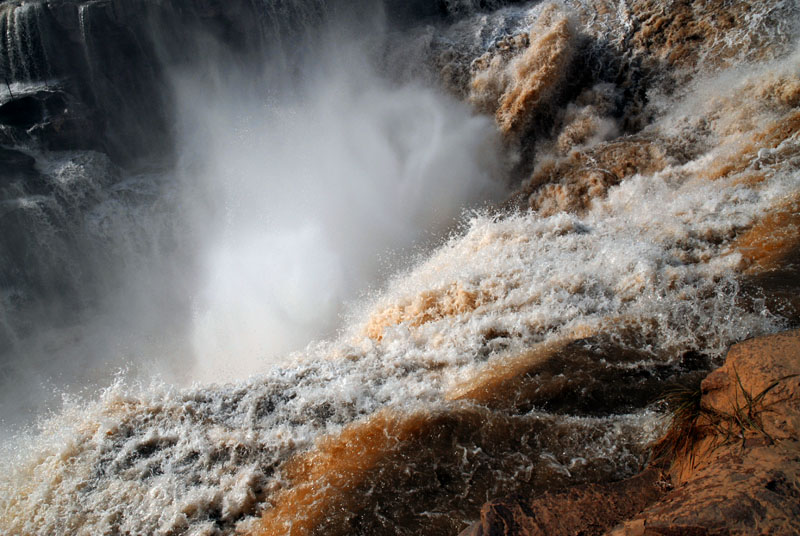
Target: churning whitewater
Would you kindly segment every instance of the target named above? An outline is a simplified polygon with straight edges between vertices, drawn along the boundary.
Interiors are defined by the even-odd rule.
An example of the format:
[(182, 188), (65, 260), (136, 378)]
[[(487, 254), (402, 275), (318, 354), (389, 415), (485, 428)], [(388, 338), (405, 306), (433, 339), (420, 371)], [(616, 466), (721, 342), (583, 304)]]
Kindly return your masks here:
[[(757, 285), (778, 242), (795, 238), (797, 229), (762, 229), (771, 215), (795, 210), (800, 196), (800, 13), (792, 1), (695, 8), (637, 0), (630, 2), (236, 2), (199, 8), (176, 0), (130, 5), (111, 1), (0, 2), (4, 91), (0, 157), (14, 164), (0, 183), (0, 220), (8, 231), (0, 244), (0, 343), (5, 428), (0, 481), (0, 532), (11, 534), (455, 534), (476, 518), (482, 502), (498, 496), (618, 479), (638, 472), (664, 426), (658, 396), (719, 364), (729, 344), (792, 325), (793, 304)], [(102, 44), (129, 39), (127, 72)], [(58, 59), (57, 43), (68, 38), (76, 44), (76, 58)], [(136, 39), (120, 29), (127, 23), (141, 31)]]

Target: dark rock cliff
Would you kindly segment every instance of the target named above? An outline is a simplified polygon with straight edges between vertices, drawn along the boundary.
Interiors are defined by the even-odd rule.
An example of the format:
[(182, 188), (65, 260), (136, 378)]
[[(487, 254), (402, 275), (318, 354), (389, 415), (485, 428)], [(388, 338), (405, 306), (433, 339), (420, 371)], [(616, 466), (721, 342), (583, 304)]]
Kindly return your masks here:
[(136, 2), (113, 0), (26, 2), (17, 0), (0, 3), (0, 72), (3, 87), (0, 93), (0, 143), (7, 145), (25, 145), (48, 149), (99, 149), (120, 161), (127, 161), (154, 151), (163, 153), (169, 148), (170, 132), (169, 115), (170, 93), (164, 74), (165, 69), (187, 64), (201, 55), (203, 42), (223, 43), (229, 53), (242, 55), (258, 49), (263, 36), (256, 6), (249, 0), (191, 2), (185, 1), (148, 1)]

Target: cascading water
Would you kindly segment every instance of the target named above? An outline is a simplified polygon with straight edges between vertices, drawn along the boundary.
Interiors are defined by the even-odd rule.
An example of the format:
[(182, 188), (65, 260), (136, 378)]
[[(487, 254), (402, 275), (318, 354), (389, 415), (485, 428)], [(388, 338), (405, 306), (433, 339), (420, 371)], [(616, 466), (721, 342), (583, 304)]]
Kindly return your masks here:
[(0, 72), (5, 77), (5, 81), (27, 81), (48, 80), (52, 75), (47, 48), (49, 29), (47, 22), (43, 14), (44, 8), (41, 3), (24, 3), (20, 5), (9, 4), (3, 5), (2, 14), (0, 18), (0, 35), (2, 40), (4, 53), (0, 61)]
[[(501, 191), (496, 138), (487, 119), (471, 117), (468, 109), (423, 86), (396, 88), (380, 78), (366, 43), (380, 44), (385, 38), (377, 5), (354, 16), (352, 5), (324, 6), (316, 2), (269, 4), (260, 13), (263, 36), (250, 39), (264, 48), (267, 59), (257, 65), (237, 56), (233, 64), (224, 64), (235, 52), (217, 44), (210, 29), (182, 38), (164, 34), (165, 13), (95, 2), (75, 5), (75, 37), (81, 44), (70, 61), (84, 64), (73, 76), (87, 79), (58, 82), (65, 93), (88, 84), (98, 110), (116, 109), (106, 122), (119, 127), (124, 118), (127, 130), (108, 133), (113, 154), (131, 154), (117, 147), (148, 124), (163, 144), (176, 146), (177, 157), (165, 160), (159, 149), (151, 162), (118, 166), (101, 152), (42, 152), (32, 141), (16, 149), (34, 157), (36, 181), (17, 179), (6, 195), (4, 217), (8, 230), (3, 249), (3, 335), (6, 423), (24, 422), (32, 412), (53, 402), (51, 381), (71, 390), (107, 378), (122, 366), (134, 375), (164, 373), (174, 381), (241, 376), (262, 368), (279, 356), (337, 328), (347, 303), (387, 275), (379, 258), (430, 240), (453, 224), (465, 206), (494, 198)], [(122, 42), (133, 48), (131, 66), (153, 64), (123, 75), (116, 57), (103, 50), (114, 25), (138, 17), (155, 17), (148, 31), (135, 36), (120, 28)], [(348, 38), (332, 37), (335, 28), (376, 27)], [(159, 87), (169, 92), (155, 104), (142, 102)], [(208, 44), (207, 57), (188, 60), (186, 53)], [(20, 42), (8, 47), (9, 55), (26, 54)], [(170, 132), (158, 132), (165, 120), (169, 114)], [(160, 110), (169, 101), (176, 102), (172, 111)], [(22, 96), (8, 93), (9, 106)], [(8, 6), (9, 13), (33, 7)], [(192, 22), (206, 15), (190, 11)]]
[(0, 531), (25, 534), (228, 534), (455, 534), (492, 496), (617, 478), (637, 471), (662, 423), (651, 403), (672, 382), (687, 382), (719, 360), (730, 343), (794, 323), (789, 306), (741, 291), (755, 262), (737, 241), (766, 215), (797, 200), (800, 146), (796, 132), (798, 12), (791, 2), (744, 7), (721, 41), (713, 31), (698, 52), (658, 48), (676, 28), (665, 22), (654, 35), (640, 30), (659, 15), (648, 2), (617, 3), (235, 1), (237, 2), (5, 2), (1, 59), (9, 83), (0, 100), (0, 157), (9, 163), (0, 183), (0, 334), (2, 419), (11, 433), (2, 445)]

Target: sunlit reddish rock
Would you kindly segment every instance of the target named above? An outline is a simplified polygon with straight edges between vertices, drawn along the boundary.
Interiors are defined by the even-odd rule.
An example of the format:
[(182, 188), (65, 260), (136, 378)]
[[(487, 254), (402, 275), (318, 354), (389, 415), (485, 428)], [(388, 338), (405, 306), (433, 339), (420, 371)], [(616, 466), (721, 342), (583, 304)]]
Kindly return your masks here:
[[(789, 535), (800, 533), (800, 397), (800, 330), (753, 339), (734, 346), (727, 355), (725, 365), (710, 374), (702, 384), (701, 408), (705, 411), (700, 423), (708, 433), (685, 458), (676, 460), (672, 472), (672, 481), (677, 487), (663, 499), (637, 516), (636, 521), (644, 527), (643, 535), (692, 534), (756, 534)], [(624, 525), (613, 532), (613, 536), (630, 536), (638, 533)]]
[(749, 402), (765, 433), (775, 441), (800, 438), (800, 376), (800, 330), (754, 339), (735, 345), (728, 354), (724, 365), (707, 376), (701, 386), (703, 393), (702, 404), (704, 408), (725, 415), (733, 415), (738, 411), (747, 411)]

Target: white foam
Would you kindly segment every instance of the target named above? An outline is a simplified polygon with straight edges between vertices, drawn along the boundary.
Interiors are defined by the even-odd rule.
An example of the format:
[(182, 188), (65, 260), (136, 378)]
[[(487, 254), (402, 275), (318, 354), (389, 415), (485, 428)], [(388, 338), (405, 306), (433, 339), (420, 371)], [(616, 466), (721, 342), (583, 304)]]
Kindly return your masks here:
[[(196, 385), (185, 390), (161, 384), (130, 385), (119, 380), (96, 399), (67, 401), (62, 411), (41, 422), (37, 431), (4, 446), (0, 487), (0, 521), (12, 531), (36, 533), (169, 532), (211, 533), (247, 524), (285, 482), (279, 465), (320, 437), (383, 408), (448, 410), (447, 390), (491, 361), (499, 361), (535, 343), (577, 332), (612, 332), (624, 327), (650, 343), (651, 356), (629, 367), (671, 362), (679, 353), (696, 348), (719, 358), (730, 343), (781, 328), (782, 320), (764, 309), (746, 309), (736, 303), (741, 256), (730, 252), (731, 239), (798, 190), (800, 176), (795, 168), (777, 164), (759, 186), (743, 186), (734, 179), (700, 180), (696, 174), (727, 148), (709, 149), (704, 139), (695, 159), (654, 174), (633, 176), (609, 191), (584, 214), (473, 216), (456, 236), (363, 305), (339, 335), (311, 345), (264, 374), (224, 385)], [(281, 130), (237, 132), (237, 122), (218, 133), (198, 180), (212, 167), (231, 180), (212, 190), (236, 209), (212, 214), (211, 223), (218, 224), (207, 252), (204, 302), (212, 313), (198, 324), (213, 327), (226, 315), (250, 311), (254, 331), (265, 323), (306, 328), (349, 292), (331, 290), (342, 282), (342, 259), (361, 259), (353, 269), (361, 276), (376, 268), (361, 254), (362, 226), (373, 232), (386, 212), (407, 210), (419, 201), (449, 202), (446, 196), (413, 191), (419, 174), (431, 181), (447, 165), (466, 174), (474, 156), (463, 151), (462, 129), (481, 132), (485, 125), (465, 115), (450, 116), (439, 107), (455, 106), (427, 91), (360, 88), (333, 79), (313, 108), (294, 108)], [(573, 431), (563, 452), (540, 452), (558, 474), (579, 473), (583, 459), (604, 457), (620, 461), (620, 473), (638, 464), (642, 446), (658, 432), (658, 416), (644, 411), (606, 418), (558, 417)], [(431, 317), (427, 322), (386, 323), (379, 339), (366, 336), (365, 325), (385, 308), (411, 303), (422, 294), (440, 295), (455, 287), (484, 297), (473, 310)], [(342, 184), (361, 195), (384, 168), (370, 160), (377, 152), (388, 155), (378, 162), (398, 161), (366, 205), (339, 210), (352, 193), (340, 190)], [(695, 107), (674, 105), (653, 127), (670, 133), (692, 128)], [(299, 193), (317, 219), (300, 227), (281, 196)], [(275, 190), (262, 191), (260, 150), (279, 162)], [(321, 270), (282, 273), (308, 247)], [(261, 206), (276, 211), (265, 219), (293, 222), (279, 233), (263, 232)], [(339, 135), (316, 164), (306, 160), (310, 144)], [(296, 280), (317, 280), (308, 293), (322, 304), (316, 311), (293, 286)], [(262, 292), (281, 296), (274, 302), (293, 313), (282, 320), (272, 306), (264, 313)], [(303, 182), (309, 172), (330, 171), (331, 188)], [(346, 128), (354, 128), (369, 147), (353, 147)], [(411, 180), (407, 205), (397, 181)], [(276, 285), (258, 279), (267, 272), (283, 277)], [(586, 445), (587, 430), (603, 432), (596, 443)], [(231, 276), (234, 264), (249, 267), (244, 276)], [(341, 115), (354, 121), (345, 128), (330, 116)], [(343, 221), (348, 231), (340, 236), (330, 226)], [(348, 150), (361, 164), (338, 161)], [(280, 264), (264, 253), (282, 251)], [(519, 471), (523, 474), (531, 461), (520, 460)], [(457, 174), (442, 184), (447, 193)], [(280, 123), (274, 109), (263, 114)], [(439, 144), (417, 143), (420, 135)], [(404, 116), (410, 109), (426, 120)], [(712, 132), (712, 143), (727, 139)], [(397, 238), (387, 230), (382, 239)]]
[[(248, 491), (274, 489), (282, 480), (273, 470), (293, 452), (307, 447), (314, 438), (383, 407), (437, 407), (448, 387), (486, 360), (485, 335), (490, 328), (510, 333), (504, 353), (560, 334), (580, 324), (610, 330), (621, 324), (647, 334), (663, 360), (665, 350), (698, 348), (720, 354), (730, 342), (778, 328), (779, 321), (763, 311), (746, 311), (734, 305), (736, 256), (723, 256), (730, 230), (751, 224), (784, 195), (797, 190), (797, 174), (776, 175), (761, 188), (751, 189), (728, 182), (696, 182), (679, 166), (651, 176), (636, 176), (614, 189), (583, 218), (562, 213), (545, 219), (525, 213), (504, 218), (474, 216), (463, 236), (456, 237), (417, 268), (394, 281), (372, 308), (398, 302), (425, 290), (444, 288), (456, 281), (466, 289), (485, 289), (493, 299), (469, 314), (449, 316), (418, 326), (388, 326), (381, 341), (365, 338), (357, 325), (338, 339), (311, 347), (296, 366), (277, 369), (265, 376), (226, 386), (199, 386), (185, 391), (157, 385), (135, 389), (116, 383), (97, 401), (72, 405), (44, 423), (36, 439), (24, 438), (8, 460), (2, 487), (4, 520), (32, 532), (101, 532), (111, 526), (134, 532), (153, 532), (191, 525), (195, 531), (207, 526), (209, 515), (230, 524), (256, 512), (269, 491), (253, 496)], [(641, 430), (655, 425), (651, 415), (616, 418)], [(622, 439), (611, 425), (606, 446), (616, 448), (648, 437)], [(686, 263), (683, 252), (695, 260)]]

